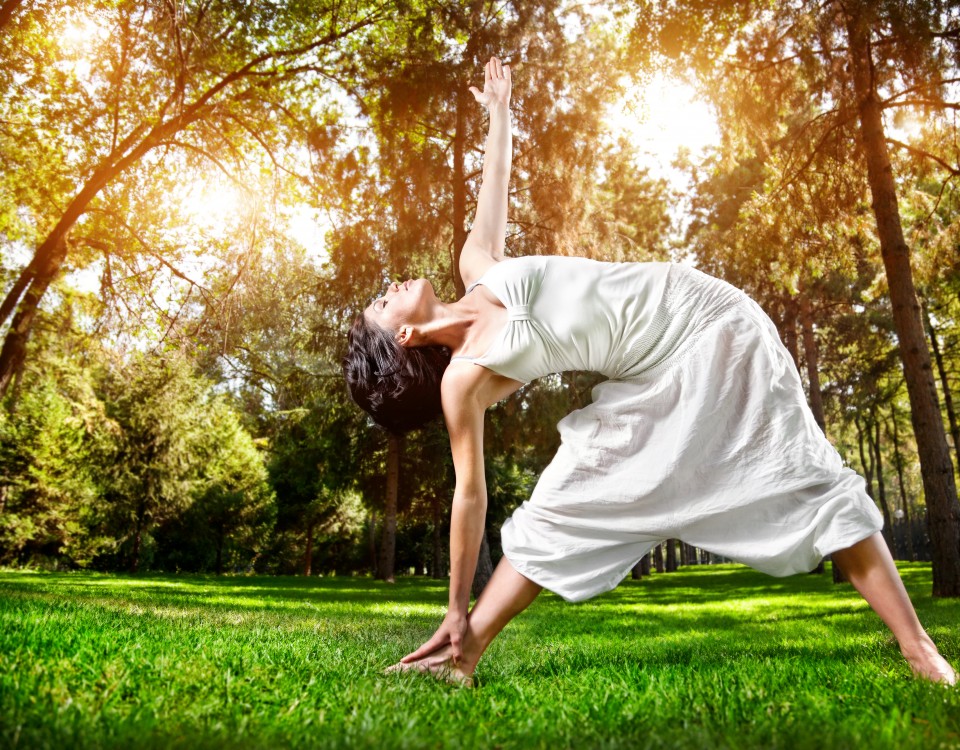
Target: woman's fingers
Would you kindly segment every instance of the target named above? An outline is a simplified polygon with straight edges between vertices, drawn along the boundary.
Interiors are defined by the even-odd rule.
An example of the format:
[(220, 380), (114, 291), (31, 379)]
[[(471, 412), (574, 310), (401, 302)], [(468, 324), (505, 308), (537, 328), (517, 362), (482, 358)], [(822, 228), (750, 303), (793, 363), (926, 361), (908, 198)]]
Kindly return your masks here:
[(451, 684), (466, 687), (473, 687), (473, 676), (465, 674), (455, 667), (448, 664), (446, 660), (438, 659), (436, 660), (426, 660), (413, 664), (398, 663), (385, 669), (383, 674), (390, 674), (414, 671), (430, 674)]
[(506, 101), (505, 97), (509, 97), (509, 92), (511, 85), (511, 71), (508, 65), (503, 65), (499, 58), (494, 56), (489, 59), (484, 68), (484, 83), (482, 91), (472, 85), (468, 90), (473, 94), (477, 102), (487, 107), (491, 101), (502, 99)]
[(451, 658), (454, 665), (459, 665), (462, 658), (462, 648), (461, 644), (462, 640), (460, 633), (454, 631), (450, 635), (449, 641), (451, 649)]
[(416, 661), (431, 653), (449, 642), (449, 638), (447, 634), (439, 630), (434, 636), (419, 648), (401, 659), (401, 663), (408, 663)]

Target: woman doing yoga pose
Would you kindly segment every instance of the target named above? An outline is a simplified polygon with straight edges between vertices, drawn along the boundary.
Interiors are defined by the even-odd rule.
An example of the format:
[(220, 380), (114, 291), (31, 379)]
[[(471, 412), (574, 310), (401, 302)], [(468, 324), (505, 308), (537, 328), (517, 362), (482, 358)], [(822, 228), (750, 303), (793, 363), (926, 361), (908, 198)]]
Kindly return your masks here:
[[(392, 668), (421, 670), (469, 684), (480, 656), (499, 631), (546, 588), (574, 602), (612, 589), (641, 557), (663, 539), (676, 538), (778, 576), (810, 570), (828, 554), (895, 635), (909, 666), (920, 676), (953, 684), (957, 678), (920, 624), (879, 531), (883, 522), (860, 477), (845, 466), (810, 415), (794, 364), (762, 310), (737, 288), (684, 266), (667, 263), (605, 263), (579, 258), (536, 256), (512, 259), (503, 257), (511, 159), (510, 70), (494, 57), (486, 66), (483, 90), (470, 89), (490, 118), (476, 217), (459, 259), (467, 294), (453, 303), (441, 302), (426, 279), (393, 283), (354, 323), (344, 369), (353, 398), (382, 425), (397, 432), (418, 426), (443, 409), (457, 478), (451, 511), (449, 611), (433, 637)], [(595, 388), (592, 403), (560, 420), (561, 446), (530, 497), (502, 527), (503, 558), (472, 609), (468, 606), (487, 510), (482, 436), (485, 410), (536, 377), (567, 370), (593, 370), (610, 378)]]

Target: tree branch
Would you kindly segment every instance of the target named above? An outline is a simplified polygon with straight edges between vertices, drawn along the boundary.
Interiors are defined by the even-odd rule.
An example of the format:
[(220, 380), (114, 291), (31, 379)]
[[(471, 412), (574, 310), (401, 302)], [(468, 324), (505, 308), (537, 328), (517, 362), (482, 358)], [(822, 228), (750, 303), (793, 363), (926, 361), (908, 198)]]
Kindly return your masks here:
[[(196, 287), (206, 300), (214, 299), (212, 291), (201, 284), (193, 280), (163, 258), (161, 253), (157, 250), (120, 216), (114, 212), (104, 209), (97, 210), (111, 217), (146, 251), (148, 255), (156, 260), (165, 267), (175, 276), (186, 282), (192, 287)], [(115, 248), (95, 238), (84, 236), (77, 240), (93, 248), (106, 253), (117, 254)]]
[(960, 103), (956, 102), (948, 102), (943, 100), (925, 99), (905, 99), (897, 101), (890, 100), (881, 104), (881, 108), (888, 109), (911, 106), (918, 107), (930, 107), (944, 109), (960, 110)]
[(214, 164), (228, 179), (238, 187), (242, 189), (246, 188), (245, 184), (240, 180), (212, 154), (200, 147), (183, 141), (173, 140), (159, 142), (157, 146), (170, 146), (180, 148), (195, 153)]
[[(792, 174), (783, 178), (773, 192), (774, 195), (778, 193), (806, 170), (814, 160), (823, 145), (832, 134), (839, 129), (847, 125), (856, 115), (853, 111), (850, 115), (838, 117), (836, 122), (826, 129), (820, 138), (809, 152), (801, 165), (792, 171)], [(836, 113), (839, 114), (839, 110), (833, 110), (824, 114), (804, 125), (801, 132), (811, 125), (817, 120), (828, 114)]]
[(954, 167), (949, 164), (939, 157), (926, 151), (889, 137), (885, 139), (888, 144), (905, 150), (917, 156), (931, 160), (935, 162), (945, 169), (951, 176), (960, 176), (960, 168)]
[(904, 89), (898, 92), (885, 101), (881, 102), (882, 106), (893, 102), (901, 97), (909, 95), (921, 91), (926, 91), (955, 83), (960, 82), (960, 77), (954, 77), (956, 78), (940, 79), (915, 85)]
[[(792, 55), (769, 61), (765, 63), (753, 65), (747, 64), (737, 64), (728, 60), (723, 61), (722, 65), (728, 69), (744, 71), (750, 73), (761, 73), (773, 68), (798, 59), (802, 57), (802, 53)], [(814, 49), (809, 52), (816, 54), (839, 53), (846, 52), (846, 48), (842, 47), (837, 48), (821, 49)]]
[(0, 32), (8, 24), (17, 8), (22, 4), (22, 0), (5, 0), (0, 6)]

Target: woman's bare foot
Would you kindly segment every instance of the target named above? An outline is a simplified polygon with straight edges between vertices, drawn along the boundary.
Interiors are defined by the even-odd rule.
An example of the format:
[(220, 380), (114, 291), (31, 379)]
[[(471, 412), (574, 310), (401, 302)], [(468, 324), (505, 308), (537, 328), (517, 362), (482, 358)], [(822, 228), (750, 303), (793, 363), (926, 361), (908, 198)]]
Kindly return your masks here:
[(413, 671), (431, 674), (436, 678), (452, 684), (467, 687), (473, 687), (473, 667), (467, 668), (466, 664), (455, 665), (451, 657), (451, 647), (447, 645), (440, 648), (420, 660), (409, 663), (400, 662), (386, 669), (384, 673), (391, 673)]
[(904, 647), (901, 651), (916, 676), (948, 685), (957, 685), (957, 674), (949, 663), (941, 656), (932, 641), (928, 640), (908, 649)]

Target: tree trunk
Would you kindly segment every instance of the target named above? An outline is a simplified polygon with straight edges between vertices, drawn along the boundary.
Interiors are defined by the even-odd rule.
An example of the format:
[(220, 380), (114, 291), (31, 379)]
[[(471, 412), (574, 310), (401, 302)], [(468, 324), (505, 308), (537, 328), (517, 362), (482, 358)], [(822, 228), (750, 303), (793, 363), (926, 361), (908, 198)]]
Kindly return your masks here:
[(215, 566), (216, 575), (221, 576), (223, 572), (223, 547), (224, 541), (222, 532), (219, 532), (217, 536)]
[(674, 572), (678, 569), (676, 549), (676, 540), (670, 539), (665, 541), (666, 549), (666, 559), (665, 572)]
[(431, 573), (431, 577), (435, 579), (440, 579), (445, 577), (445, 569), (443, 557), (443, 545), (442, 524), (443, 518), (441, 497), (438, 493), (434, 493), (432, 500), (433, 534), (432, 533), (433, 560)]
[(651, 576), (651, 553), (647, 553), (635, 564), (631, 570), (631, 578), (634, 580), (639, 580), (646, 576)]
[(386, 496), (385, 501), (384, 518), (380, 554), (380, 563), (378, 567), (378, 578), (391, 583), (395, 582), (395, 559), (397, 516), (397, 505), (399, 485), (399, 470), (402, 445), (402, 437), (388, 432), (387, 469)]
[(493, 565), (486, 531), (483, 532), (476, 570), (471, 588), (471, 592), (475, 598), (480, 596), (493, 574)]
[(894, 551), (892, 531), (892, 518), (886, 496), (883, 469), (881, 443), (881, 428), (880, 421), (875, 411), (873, 415), (874, 424), (872, 441), (868, 433), (868, 444), (873, 451), (877, 483), (877, 498), (883, 514), (884, 522), (884, 531), (883, 535), (889, 548)]
[(379, 578), (379, 567), (378, 563), (379, 557), (376, 542), (376, 526), (377, 522), (375, 509), (371, 509), (370, 513), (368, 543), (368, 550), (371, 572), (374, 578)]
[(139, 572), (142, 540), (142, 533), (143, 521), (142, 514), (139, 510), (136, 515), (135, 524), (134, 542), (130, 570), (133, 574)]
[(894, 459), (898, 480), (900, 499), (900, 508), (903, 513), (903, 520), (904, 528), (908, 530), (906, 534), (907, 548), (907, 553), (909, 561), (916, 561), (916, 556), (913, 541), (912, 529), (910, 523), (910, 517), (909, 502), (905, 490), (902, 453), (900, 449), (899, 438), (898, 417), (895, 402), (891, 402), (892, 437), (894, 446)]
[(854, 422), (856, 428), (858, 440), (858, 447), (867, 493), (872, 500), (876, 501), (873, 485), (873, 455), (872, 451), (865, 451), (864, 445), (865, 439), (865, 431), (869, 430), (869, 426), (863, 427), (859, 419), (855, 419)]
[(815, 336), (813, 319), (809, 297), (805, 289), (801, 294), (799, 303), (800, 319), (802, 331), (804, 352), (808, 379), (810, 407), (816, 422), (822, 431), (826, 435), (824, 410), (819, 375), (819, 354)]
[(19, 275), (0, 305), (0, 323), (7, 320), (18, 304), (24, 292), (34, 277), (35, 273), (31, 264), (22, 269)]
[(795, 299), (789, 293), (785, 293), (783, 297), (783, 308), (784, 312), (782, 322), (783, 329), (782, 334), (784, 344), (791, 356), (798, 371), (800, 370), (800, 364), (797, 335), (798, 305)]
[(304, 557), (303, 575), (306, 577), (310, 577), (312, 573), (312, 559), (313, 549), (314, 523), (310, 522), (307, 527), (306, 546)]
[(960, 512), (951, 458), (947, 444), (910, 263), (910, 253), (903, 236), (894, 176), (886, 145), (880, 100), (875, 87), (868, 15), (870, 5), (864, 0), (855, 0), (844, 5), (851, 66), (861, 126), (860, 130), (877, 229), (911, 408), (911, 417), (918, 449), (928, 514), (928, 528), (931, 545), (934, 596), (960, 596)]
[(954, 444), (954, 451), (957, 457), (957, 466), (960, 470), (960, 426), (958, 422), (948, 378), (936, 331), (933, 325), (928, 306), (924, 303), (923, 311), (927, 329), (939, 377), (948, 419), (949, 428)]
[(665, 572), (663, 543), (659, 543), (653, 550), (653, 556), (654, 568), (658, 574)]
[(848, 581), (837, 564), (834, 562), (832, 562), (832, 579), (834, 584), (844, 583)]
[(67, 245), (65, 238), (61, 237), (59, 241), (51, 251), (42, 267), (34, 276), (18, 305), (0, 352), (0, 396), (5, 394), (12, 380), (22, 367), (26, 353), (26, 348), (40, 302), (49, 285), (59, 272), (66, 257)]

